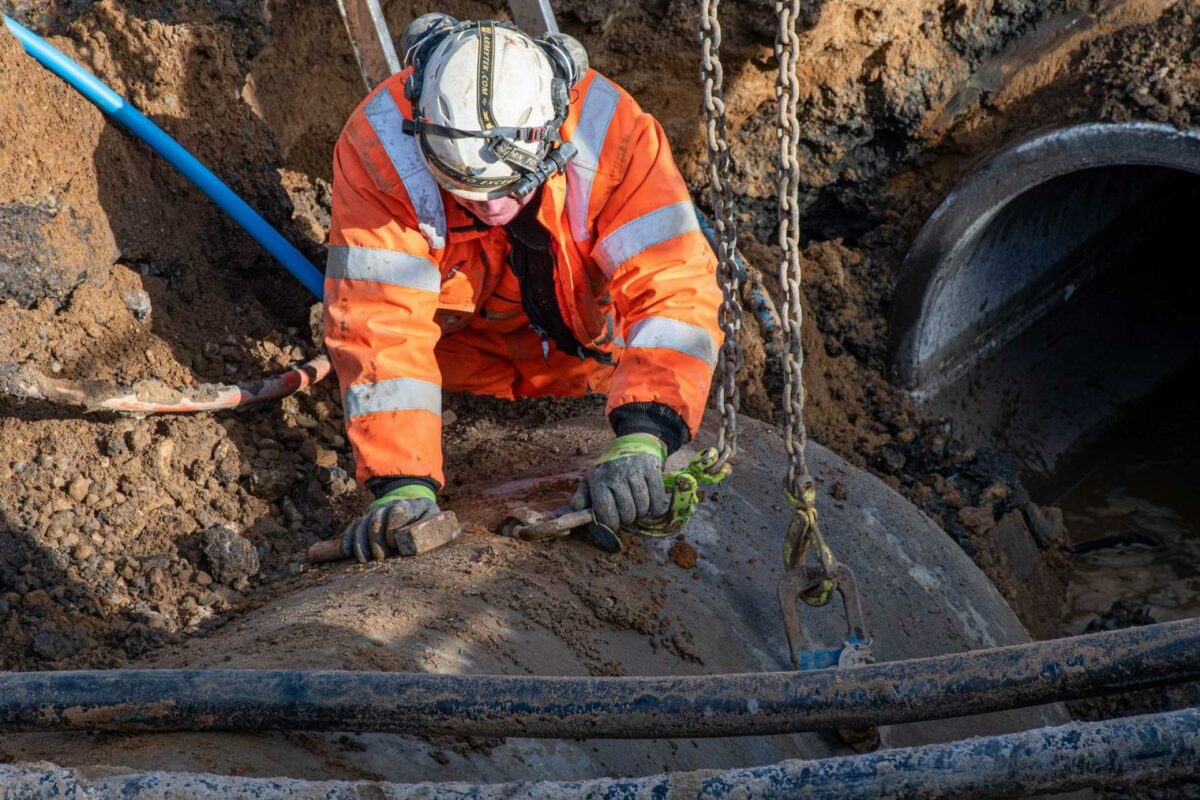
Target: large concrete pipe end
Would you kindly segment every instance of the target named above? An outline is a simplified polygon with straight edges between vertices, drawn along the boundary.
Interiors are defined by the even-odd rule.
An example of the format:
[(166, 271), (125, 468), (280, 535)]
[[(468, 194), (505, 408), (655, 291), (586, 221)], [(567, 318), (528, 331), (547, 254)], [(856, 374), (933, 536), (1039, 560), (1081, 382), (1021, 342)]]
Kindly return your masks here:
[(1047, 482), (1071, 463), (1070, 459), (1137, 401), (1190, 361), (1200, 345), (1199, 272), (1192, 267), (1196, 212), (1200, 205), (1200, 133), (1147, 123), (1091, 124), (1039, 132), (989, 157), (952, 190), (922, 228), (903, 266), (894, 304), (892, 352), (895, 376), (925, 411), (951, 418), (959, 435), (972, 444), (989, 444), (1019, 455), (1029, 469), (1033, 483)]
[[(753, 420), (740, 419), (741, 449), (732, 478), (714, 488), (685, 532), (688, 544), (638, 539), (619, 557), (608, 556), (578, 536), (544, 545), (499, 537), (488, 531), (516, 504), (553, 508), (570, 494), (577, 474), (612, 435), (598, 416), (551, 423), (534, 435), (545, 448), (545, 470), (505, 484), (455, 487), (454, 511), (471, 523), (457, 541), (417, 559), (402, 559), (371, 567), (332, 567), (310, 572), (294, 590), (148, 665), (159, 667), (363, 669), (396, 672), (531, 675), (702, 675), (791, 669), (775, 588), (782, 573), (781, 543), (792, 512), (780, 489), (787, 459), (779, 430)], [(483, 741), (431, 740), (393, 734), (162, 734), (126, 738), (60, 734), (13, 734), (3, 739), (7, 758), (20, 761), (54, 760), (67, 766), (121, 764), (131, 768), (310, 779), (371, 777), (404, 782), (454, 779), (473, 783), (528, 779), (565, 780), (764, 765), (791, 758), (817, 758), (850, 752), (832, 734), (760, 735), (736, 738), (559, 741), (518, 738)], [(815, 444), (809, 453), (819, 484), (822, 525), (837, 555), (856, 572), (877, 659), (893, 661), (1029, 641), (1026, 632), (991, 583), (936, 525), (883, 483)], [(891, 726), (883, 730), (884, 743), (894, 748), (1034, 728), (1067, 721), (1061, 707), (1046, 706), (956, 719)], [(837, 647), (847, 632), (836, 600), (828, 608), (802, 610), (805, 630), (815, 645)], [(712, 415), (699, 441), (713, 441), (716, 418)]]

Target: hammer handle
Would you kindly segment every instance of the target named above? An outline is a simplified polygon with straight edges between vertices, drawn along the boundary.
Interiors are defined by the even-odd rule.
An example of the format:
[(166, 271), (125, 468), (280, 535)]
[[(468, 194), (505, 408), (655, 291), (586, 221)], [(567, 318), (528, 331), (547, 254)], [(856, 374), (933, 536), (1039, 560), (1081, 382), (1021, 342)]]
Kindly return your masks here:
[(341, 548), (341, 538), (319, 541), (309, 547), (308, 554), (309, 563), (318, 564), (334, 562), (349, 558), (343, 554)]
[(551, 519), (541, 523), (517, 528), (516, 535), (521, 539), (527, 541), (536, 541), (544, 539), (562, 537), (571, 533), (574, 529), (594, 522), (594, 516), (591, 508), (582, 511), (561, 513)]
[[(343, 555), (341, 548), (341, 536), (333, 539), (320, 541), (310, 546), (308, 553), (309, 562), (313, 564), (330, 563), (353, 558), (353, 554), (349, 556)], [(385, 531), (384, 540), (388, 548), (395, 550), (395, 534), (391, 531)]]

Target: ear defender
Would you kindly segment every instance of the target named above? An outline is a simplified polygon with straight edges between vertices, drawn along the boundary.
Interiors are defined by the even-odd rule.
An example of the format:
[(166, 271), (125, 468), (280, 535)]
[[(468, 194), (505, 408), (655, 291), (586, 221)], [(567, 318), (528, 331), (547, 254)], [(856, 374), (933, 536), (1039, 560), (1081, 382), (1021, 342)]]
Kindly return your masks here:
[(402, 34), (400, 43), (403, 54), (402, 60), (404, 68), (413, 67), (413, 74), (406, 83), (405, 94), (410, 101), (415, 102), (419, 97), (423, 80), (424, 63), (427, 58), (445, 38), (449, 34), (461, 24), (457, 19), (445, 13), (426, 13), (416, 18), (408, 24)]
[(547, 33), (534, 40), (547, 55), (554, 66), (554, 70), (566, 85), (567, 89), (573, 88), (589, 70), (589, 60), (585, 49), (577, 39), (566, 34), (558, 33)]
[[(463, 23), (448, 14), (432, 12), (421, 15), (408, 24), (402, 34), (400, 42), (403, 67), (413, 67), (413, 74), (406, 86), (406, 94), (411, 102), (418, 99), (423, 81), (424, 61), (448, 35)], [(563, 33), (548, 33), (533, 40), (548, 57), (556, 74), (563, 82), (568, 90), (576, 85), (589, 70), (589, 60), (585, 49), (579, 41), (573, 37)]]

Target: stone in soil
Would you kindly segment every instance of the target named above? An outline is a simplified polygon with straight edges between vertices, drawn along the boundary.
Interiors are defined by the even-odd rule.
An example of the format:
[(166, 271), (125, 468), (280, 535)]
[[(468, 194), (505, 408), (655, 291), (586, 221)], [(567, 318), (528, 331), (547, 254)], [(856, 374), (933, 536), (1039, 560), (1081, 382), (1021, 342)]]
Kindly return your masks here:
[(678, 536), (674, 542), (668, 554), (670, 559), (678, 566), (685, 569), (692, 569), (696, 567), (698, 556), (697, 552), (693, 546), (689, 544), (683, 536)]
[(63, 627), (55, 624), (46, 624), (37, 630), (33, 638), (33, 651), (40, 658), (50, 661), (56, 661), (76, 655), (86, 645), (86, 637), (76, 629)]
[(256, 549), (247, 539), (227, 527), (215, 526), (202, 533), (201, 547), (212, 577), (220, 583), (231, 584), (258, 574), (260, 567), (259, 557)]

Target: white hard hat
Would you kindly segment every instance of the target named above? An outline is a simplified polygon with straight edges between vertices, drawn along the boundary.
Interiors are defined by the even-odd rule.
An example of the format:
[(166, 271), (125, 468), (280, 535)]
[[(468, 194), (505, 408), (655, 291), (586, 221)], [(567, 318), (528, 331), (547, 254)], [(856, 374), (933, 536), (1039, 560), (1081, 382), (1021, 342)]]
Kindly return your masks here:
[(507, 25), (485, 22), (458, 24), (421, 60), (420, 73), (410, 80), (421, 80), (412, 129), (420, 143), (420, 152), (433, 176), (446, 190), (464, 199), (487, 200), (508, 194), (523, 175), (533, 172), (545, 157), (550, 142), (556, 139), (566, 109), (555, 102), (555, 67), (544, 49), (526, 34)]

